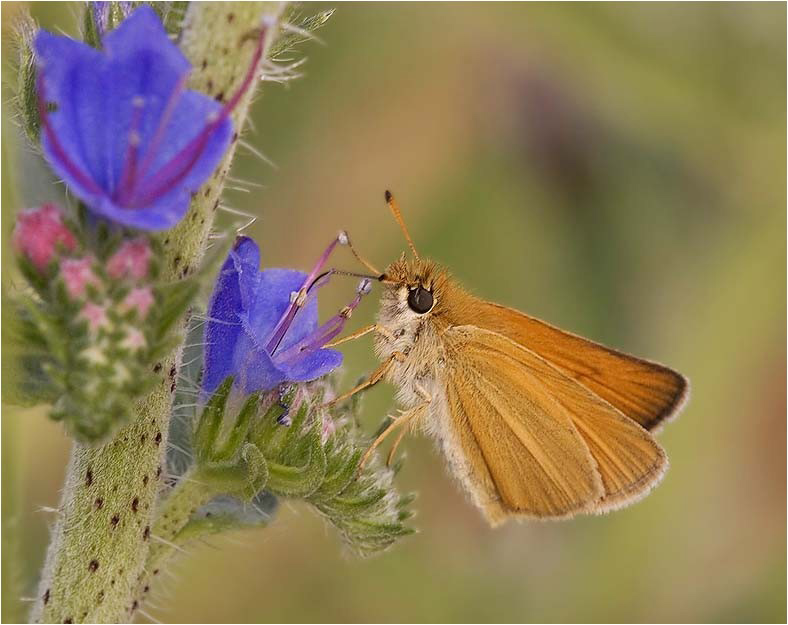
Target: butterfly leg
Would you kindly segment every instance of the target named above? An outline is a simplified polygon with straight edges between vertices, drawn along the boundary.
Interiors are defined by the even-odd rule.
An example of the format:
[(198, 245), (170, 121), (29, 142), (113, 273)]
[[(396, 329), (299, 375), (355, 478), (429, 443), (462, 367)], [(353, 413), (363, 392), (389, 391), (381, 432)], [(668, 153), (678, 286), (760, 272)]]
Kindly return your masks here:
[[(375, 439), (362, 458), (359, 464), (359, 471), (363, 468), (371, 455), (384, 440), (396, 429), (400, 427), (405, 427), (404, 433), (407, 431), (407, 425), (421, 417), (428, 406), (430, 402), (426, 401), (411, 409), (406, 411), (394, 419), (384, 431)], [(402, 437), (401, 434), (394, 446), (398, 444)]]
[[(388, 455), (386, 465), (391, 466), (398, 447), (411, 428), (407, 427), (402, 429), (391, 448)], [(424, 389), (422, 385), (417, 382), (415, 385), (415, 392), (424, 400), (424, 404), (421, 406), (425, 406), (432, 401), (431, 395)]]
[(369, 378), (348, 391), (342, 394), (330, 401), (325, 403), (323, 407), (330, 407), (353, 396), (357, 393), (373, 386), (383, 379), (393, 365), (395, 361), (401, 361), (406, 357), (400, 352), (395, 352), (371, 374)]
[(398, 447), (408, 432), (408, 428), (403, 428), (400, 433), (396, 439), (389, 452), (386, 463), (386, 466), (389, 467), (393, 464), (393, 461)]
[(326, 344), (325, 347), (334, 347), (341, 344), (364, 336), (374, 331), (383, 335), (393, 342), (395, 339), (394, 335), (386, 328), (378, 324), (371, 324), (360, 329), (342, 338)]

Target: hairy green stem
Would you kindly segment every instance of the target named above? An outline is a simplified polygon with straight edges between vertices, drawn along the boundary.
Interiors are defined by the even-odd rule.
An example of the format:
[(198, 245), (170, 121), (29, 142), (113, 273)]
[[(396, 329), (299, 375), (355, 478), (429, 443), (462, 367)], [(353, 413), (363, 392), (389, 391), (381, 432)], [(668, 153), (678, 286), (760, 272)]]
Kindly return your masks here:
[[(171, 405), (180, 353), (180, 348), (153, 369), (162, 378), (154, 391), (135, 406), (135, 420), (118, 431), (111, 440), (97, 447), (75, 443), (68, 466), (62, 498), (31, 617), (34, 622), (128, 622), (140, 605), (140, 581), (146, 577), (145, 564), (151, 545), (152, 524), (161, 487)], [(270, 44), (283, 4), (261, 2), (191, 3), (184, 21), (179, 45), (194, 67), (189, 86), (224, 101), (239, 87), (255, 50), (255, 31), (265, 22), (270, 28), (265, 41)], [(202, 259), (226, 175), (232, 159), (238, 135), (217, 171), (195, 196), (186, 219), (162, 237), (165, 250), (165, 279), (183, 278), (195, 270)], [(232, 114), (235, 128), (242, 129), (254, 91), (250, 88)]]
[(179, 533), (184, 528), (195, 511), (202, 505), (208, 502), (216, 493), (203, 482), (197, 471), (191, 471), (179, 478), (178, 484), (168, 495), (164, 501), (161, 509), (151, 531), (152, 539), (145, 567), (147, 574), (139, 583), (143, 586), (138, 590), (144, 597), (149, 591), (150, 580), (159, 574), (160, 568), (179, 548), (176, 542)]

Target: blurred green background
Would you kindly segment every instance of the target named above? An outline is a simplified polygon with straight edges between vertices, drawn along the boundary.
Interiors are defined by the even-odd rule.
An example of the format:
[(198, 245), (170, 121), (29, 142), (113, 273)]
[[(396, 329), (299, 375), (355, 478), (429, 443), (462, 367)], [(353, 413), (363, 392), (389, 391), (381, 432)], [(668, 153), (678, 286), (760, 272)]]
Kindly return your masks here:
[[(692, 397), (683, 415), (660, 435), (672, 465), (662, 485), (640, 504), (612, 515), (564, 522), (511, 524), (493, 532), (455, 486), (428, 440), (409, 438), (401, 487), (418, 492), (418, 532), (385, 554), (363, 562), (343, 555), (337, 537), (305, 506), (285, 505), (271, 527), (198, 545), (176, 564), (151, 614), (167, 622), (420, 621), (786, 621), (786, 8), (784, 4), (343, 4), (319, 35), (327, 44), (303, 46), (305, 77), (285, 86), (265, 82), (253, 114), (256, 131), (246, 139), (278, 164), (275, 170), (247, 152), (237, 160), (233, 175), (260, 184), (247, 193), (227, 191), (227, 205), (259, 216), (248, 232), (260, 240), (265, 265), (308, 268), (340, 227), (348, 229), (360, 249), (382, 266), (396, 258), (405, 245), (382, 200), (384, 188), (395, 190), (420, 252), (447, 264), (469, 290), (605, 343), (671, 365), (691, 378)], [(2, 419), (4, 622), (24, 615), (8, 588), (13, 576), (30, 595), (44, 553), (51, 514), (41, 509), (57, 505), (70, 443), (59, 426), (46, 420), (42, 410), (5, 409)], [(5, 107), (3, 115), (3, 233), (7, 242), (12, 212), (58, 193), (41, 187)], [(38, 3), (30, 8), (45, 27), (75, 33), (77, 6)], [(368, 338), (347, 347), (346, 385), (376, 365)], [(370, 433), (391, 407), (393, 389), (382, 385), (368, 393), (363, 409)], [(349, 300), (356, 283), (339, 279), (323, 291), (322, 310), (328, 315)], [(352, 320), (353, 328), (371, 321), (376, 305), (370, 296)], [(19, 5), (3, 3), (3, 49), (8, 59), (7, 30)], [(337, 264), (354, 268), (349, 252), (339, 251)], [(5, 262), (5, 285), (14, 278)]]

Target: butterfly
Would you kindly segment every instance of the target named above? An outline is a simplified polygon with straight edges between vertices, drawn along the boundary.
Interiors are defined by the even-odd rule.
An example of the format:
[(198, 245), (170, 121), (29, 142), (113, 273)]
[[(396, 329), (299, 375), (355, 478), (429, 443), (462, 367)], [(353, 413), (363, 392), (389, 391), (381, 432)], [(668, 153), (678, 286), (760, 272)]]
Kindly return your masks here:
[[(384, 379), (397, 386), (397, 399), (405, 409), (373, 443), (363, 461), (395, 430), (401, 430), (389, 456), (390, 460), (407, 430), (420, 427), (437, 441), (453, 473), (492, 526), (511, 518), (564, 519), (582, 513), (602, 513), (629, 505), (646, 495), (660, 481), (668, 466), (666, 453), (653, 437), (656, 430), (680, 411), (688, 394), (688, 380), (668, 367), (620, 352), (563, 330), (511, 308), (480, 299), (463, 289), (445, 268), (418, 255), (391, 192), (385, 198), (407, 241), (414, 258), (401, 257), (377, 277), (383, 286), (377, 322), (334, 344), (375, 332), (375, 351), (382, 363), (369, 379), (334, 401), (341, 400)], [(376, 274), (380, 273), (350, 246), (357, 258)]]

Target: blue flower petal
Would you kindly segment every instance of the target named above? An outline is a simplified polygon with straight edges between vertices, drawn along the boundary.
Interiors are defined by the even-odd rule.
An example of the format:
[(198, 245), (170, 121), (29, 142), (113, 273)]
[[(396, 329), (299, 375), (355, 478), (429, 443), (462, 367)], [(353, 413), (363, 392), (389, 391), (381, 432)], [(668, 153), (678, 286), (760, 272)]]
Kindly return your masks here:
[(242, 309), (246, 311), (251, 308), (257, 296), (260, 272), (260, 254), (259, 249), (255, 241), (248, 237), (238, 237), (229, 255), (233, 260), (235, 269), (239, 276)]
[[(67, 38), (39, 32), (35, 44), (46, 100), (57, 105), (46, 117), (55, 141), (44, 131), (42, 139), (43, 152), (55, 171), (76, 195), (95, 212), (115, 222), (142, 229), (158, 230), (174, 226), (187, 212), (191, 195), (212, 174), (230, 143), (233, 132), (232, 122), (226, 115), (213, 122), (222, 110), (221, 104), (203, 94), (182, 89), (190, 64), (169, 39), (154, 10), (142, 6), (104, 38), (104, 53)], [(136, 167), (130, 165), (132, 136), (137, 140)]]
[[(250, 310), (250, 321), (255, 331), (255, 335), (261, 343), (267, 343), (276, 325), (289, 306), (291, 293), (299, 291), (308, 275), (299, 271), (287, 269), (266, 269), (260, 273), (260, 285), (255, 304)], [(309, 298), (305, 306), (299, 310), (277, 351), (283, 351), (289, 346), (302, 338), (317, 328), (318, 315), (317, 298), (313, 296)]]
[(237, 352), (241, 357), (236, 363), (238, 382), (241, 387), (247, 393), (270, 390), (287, 380), (286, 373), (273, 362), (267, 352), (249, 347), (243, 340), (237, 347)]
[(331, 349), (318, 349), (318, 350), (307, 352), (302, 356), (292, 362), (287, 364), (279, 363), (279, 365), (284, 371), (288, 380), (296, 382), (314, 380), (332, 371), (341, 365), (343, 360), (343, 356), (341, 352)]
[(225, 262), (219, 274), (208, 308), (208, 320), (205, 331), (205, 357), (204, 374), (202, 382), (203, 389), (209, 393), (214, 391), (226, 377), (236, 372), (235, 367), (236, 345), (243, 330), (238, 316), (242, 311), (242, 301), (239, 283), (239, 276), (234, 259), (231, 255)]
[(102, 42), (105, 52), (111, 57), (119, 57), (132, 55), (139, 51), (153, 51), (159, 58), (161, 71), (172, 69), (176, 73), (181, 74), (188, 72), (191, 66), (179, 49), (169, 38), (157, 14), (151, 7), (143, 5), (137, 9), (116, 28), (104, 37)]

